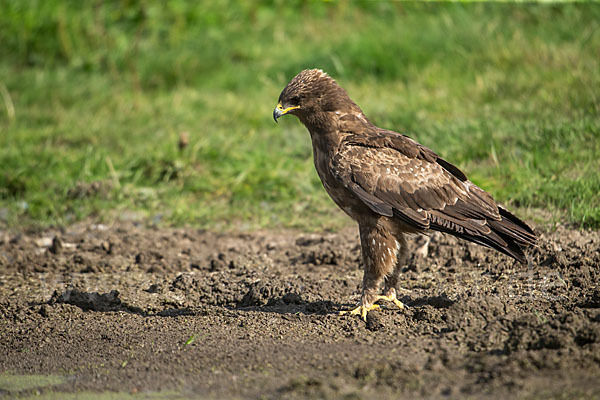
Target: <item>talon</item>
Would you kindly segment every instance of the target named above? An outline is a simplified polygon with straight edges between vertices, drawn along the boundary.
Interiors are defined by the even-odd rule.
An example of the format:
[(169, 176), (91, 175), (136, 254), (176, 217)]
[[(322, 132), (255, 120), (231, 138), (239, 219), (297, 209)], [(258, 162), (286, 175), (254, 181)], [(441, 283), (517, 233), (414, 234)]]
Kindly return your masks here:
[(369, 307), (364, 307), (366, 306), (360, 305), (352, 310), (341, 311), (340, 310), (339, 315), (351, 314), (349, 315), (360, 315), (362, 319), (366, 322), (368, 310), (369, 311), (381, 308), (378, 304), (374, 304)]
[(403, 304), (403, 303), (396, 298), (396, 295), (397, 294), (393, 293), (387, 296), (381, 295), (377, 296), (375, 301), (384, 300), (392, 302), (400, 309), (404, 309), (408, 307)]

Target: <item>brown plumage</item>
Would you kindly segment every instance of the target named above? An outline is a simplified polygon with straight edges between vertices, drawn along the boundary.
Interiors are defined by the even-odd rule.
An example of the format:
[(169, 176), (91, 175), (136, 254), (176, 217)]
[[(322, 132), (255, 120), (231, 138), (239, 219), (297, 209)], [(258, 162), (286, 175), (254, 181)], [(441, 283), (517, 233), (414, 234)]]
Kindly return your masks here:
[[(361, 305), (351, 313), (366, 316), (367, 311), (375, 307), (374, 303), (381, 299), (393, 301), (401, 307), (401, 303), (395, 299), (399, 268), (406, 260), (407, 246), (404, 234), (433, 231), (444, 232), (495, 249), (524, 263), (526, 259), (523, 249), (536, 242), (536, 236), (529, 226), (506, 210), (498, 206), (490, 195), (469, 181), (464, 173), (429, 149), (405, 135), (379, 128), (372, 124), (360, 109), (334, 80), (321, 70), (314, 69), (301, 71), (283, 90), (273, 114), (275, 120), (286, 113), (296, 115), (309, 131), (312, 139), (315, 166), (326, 190), (336, 204), (358, 223), (365, 270)], [(382, 280), (385, 284), (383, 297), (377, 294)]]

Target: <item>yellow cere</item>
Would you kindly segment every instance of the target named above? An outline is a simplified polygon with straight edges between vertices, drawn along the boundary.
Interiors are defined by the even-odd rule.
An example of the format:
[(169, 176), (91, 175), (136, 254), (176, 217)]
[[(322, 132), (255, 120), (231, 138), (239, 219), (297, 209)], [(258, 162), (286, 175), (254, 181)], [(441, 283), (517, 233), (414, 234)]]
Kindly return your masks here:
[(281, 110), (282, 114), (283, 115), (295, 109), (300, 108), (300, 106), (291, 106), (284, 109), (283, 108), (283, 107), (280, 102), (277, 106), (277, 109)]

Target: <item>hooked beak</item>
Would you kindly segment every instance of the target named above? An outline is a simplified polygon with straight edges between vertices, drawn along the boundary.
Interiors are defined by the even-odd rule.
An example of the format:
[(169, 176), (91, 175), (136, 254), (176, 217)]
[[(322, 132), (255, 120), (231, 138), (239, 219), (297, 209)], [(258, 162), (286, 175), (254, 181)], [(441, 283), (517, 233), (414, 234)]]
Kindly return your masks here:
[(273, 117), (275, 122), (277, 123), (278, 118), (279, 118), (284, 115), (295, 109), (297, 109), (301, 107), (299, 106), (291, 106), (284, 109), (280, 102), (276, 107), (273, 112)]

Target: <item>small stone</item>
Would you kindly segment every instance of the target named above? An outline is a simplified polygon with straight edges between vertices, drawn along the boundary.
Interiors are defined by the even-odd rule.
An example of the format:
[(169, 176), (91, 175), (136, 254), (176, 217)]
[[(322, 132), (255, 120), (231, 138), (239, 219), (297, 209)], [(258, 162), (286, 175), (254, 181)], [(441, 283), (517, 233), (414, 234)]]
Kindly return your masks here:
[(384, 328), (384, 324), (382, 322), (379, 313), (371, 311), (367, 314), (367, 318), (366, 325), (367, 329), (371, 331), (378, 331)]
[(158, 293), (162, 290), (161, 285), (157, 284), (152, 284), (148, 287), (150, 288), (145, 289), (146, 292), (151, 293)]
[(287, 293), (283, 296), (282, 300), (283, 298), (284, 303), (289, 304), (300, 304), (304, 303), (300, 295), (295, 293)]
[(48, 247), (52, 246), (53, 242), (53, 239), (50, 237), (45, 237), (37, 239), (35, 241), (36, 246), (41, 247)]
[(62, 240), (57, 236), (55, 236), (52, 241), (52, 243), (50, 247), (49, 246), (49, 251), (54, 254), (58, 254), (62, 252), (63, 244), (62, 245)]
[(48, 311), (48, 307), (46, 304), (42, 304), (38, 312), (42, 317), (47, 318), (49, 315)]
[(305, 311), (309, 312), (324, 315), (333, 311), (333, 303), (330, 301), (316, 301), (318, 302), (313, 302), (308, 304)]

